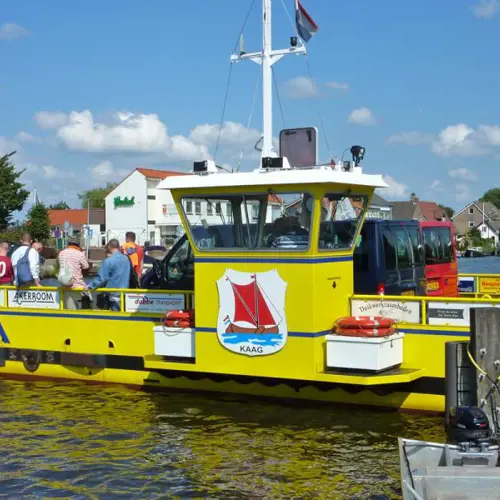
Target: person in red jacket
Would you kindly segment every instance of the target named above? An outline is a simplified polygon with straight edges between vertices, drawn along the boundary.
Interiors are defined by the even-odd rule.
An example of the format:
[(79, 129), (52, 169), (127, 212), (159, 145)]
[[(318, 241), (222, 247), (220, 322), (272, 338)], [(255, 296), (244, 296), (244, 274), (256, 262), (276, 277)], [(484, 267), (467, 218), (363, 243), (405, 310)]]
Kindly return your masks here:
[(14, 272), (11, 260), (7, 255), (9, 247), (8, 243), (2, 242), (0, 245), (0, 285), (5, 285), (12, 284), (14, 277)]

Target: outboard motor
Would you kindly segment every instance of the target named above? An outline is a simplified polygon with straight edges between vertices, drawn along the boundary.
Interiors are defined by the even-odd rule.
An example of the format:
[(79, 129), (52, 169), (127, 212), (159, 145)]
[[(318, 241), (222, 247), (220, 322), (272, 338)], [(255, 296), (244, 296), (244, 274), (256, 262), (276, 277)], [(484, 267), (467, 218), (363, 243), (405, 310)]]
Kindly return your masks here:
[(461, 443), (466, 442), (486, 440), (491, 437), (491, 432), (488, 419), (485, 413), (481, 408), (472, 406), (451, 407), (449, 413), (447, 433), (449, 442)]

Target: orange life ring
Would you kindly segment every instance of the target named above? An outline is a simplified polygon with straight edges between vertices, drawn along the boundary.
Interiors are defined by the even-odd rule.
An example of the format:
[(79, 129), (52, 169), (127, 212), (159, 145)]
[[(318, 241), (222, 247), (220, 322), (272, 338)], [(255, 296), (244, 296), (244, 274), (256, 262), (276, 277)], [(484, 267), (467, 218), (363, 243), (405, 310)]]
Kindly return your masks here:
[(367, 328), (363, 329), (355, 328), (339, 328), (337, 327), (334, 332), (335, 333), (342, 336), (357, 337), (384, 337), (392, 335), (397, 331), (393, 328)]
[(353, 316), (340, 318), (336, 321), (336, 326), (341, 328), (354, 329), (362, 330), (367, 329), (391, 328), (395, 323), (395, 319), (379, 316)]

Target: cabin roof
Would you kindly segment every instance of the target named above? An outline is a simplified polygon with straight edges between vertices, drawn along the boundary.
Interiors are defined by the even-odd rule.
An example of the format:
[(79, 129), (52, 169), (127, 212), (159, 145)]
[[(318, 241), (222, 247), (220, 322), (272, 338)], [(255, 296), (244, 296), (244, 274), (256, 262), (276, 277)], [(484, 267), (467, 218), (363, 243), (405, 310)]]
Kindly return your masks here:
[(262, 172), (217, 173), (205, 175), (192, 175), (169, 177), (159, 183), (158, 189), (187, 189), (253, 186), (271, 186), (302, 184), (327, 184), (334, 183), (347, 185), (379, 188), (388, 187), (380, 175), (372, 175), (355, 172), (340, 172), (327, 168), (301, 169), (296, 169)]

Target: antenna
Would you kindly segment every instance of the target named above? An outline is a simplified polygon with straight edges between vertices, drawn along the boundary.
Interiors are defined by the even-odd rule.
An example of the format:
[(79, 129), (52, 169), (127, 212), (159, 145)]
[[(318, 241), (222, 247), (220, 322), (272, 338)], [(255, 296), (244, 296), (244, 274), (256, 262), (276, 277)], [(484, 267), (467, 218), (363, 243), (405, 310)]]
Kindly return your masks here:
[(240, 36), (239, 43), (239, 55), (241, 56), (245, 54), (244, 39), (244, 37), (243, 32)]
[(272, 117), (272, 66), (284, 56), (288, 54), (303, 55), (307, 53), (305, 46), (301, 42), (298, 45), (295, 37), (289, 48), (277, 50), (272, 50), (272, 0), (262, 0), (263, 49), (259, 52), (248, 53), (242, 52), (242, 38), (240, 38), (240, 54), (233, 54), (229, 60), (233, 63), (239, 62), (245, 60), (250, 60), (262, 66), (263, 90), (263, 125), (261, 157), (277, 157), (278, 155), (273, 146)]

